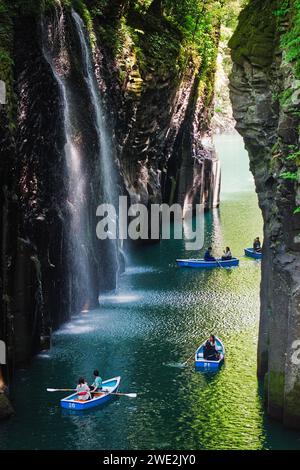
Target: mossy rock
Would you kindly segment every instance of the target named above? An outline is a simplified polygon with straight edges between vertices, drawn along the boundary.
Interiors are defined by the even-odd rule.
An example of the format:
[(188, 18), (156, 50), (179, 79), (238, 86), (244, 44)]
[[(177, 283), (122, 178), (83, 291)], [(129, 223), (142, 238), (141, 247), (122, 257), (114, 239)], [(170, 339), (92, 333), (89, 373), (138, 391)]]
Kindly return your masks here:
[(276, 42), (276, 19), (274, 13), (276, 3), (269, 0), (252, 0), (246, 8), (240, 14), (238, 26), (233, 36), (229, 42), (229, 46), (232, 51), (232, 60), (238, 64), (243, 65), (244, 60), (247, 59), (254, 64), (263, 68), (272, 64)]

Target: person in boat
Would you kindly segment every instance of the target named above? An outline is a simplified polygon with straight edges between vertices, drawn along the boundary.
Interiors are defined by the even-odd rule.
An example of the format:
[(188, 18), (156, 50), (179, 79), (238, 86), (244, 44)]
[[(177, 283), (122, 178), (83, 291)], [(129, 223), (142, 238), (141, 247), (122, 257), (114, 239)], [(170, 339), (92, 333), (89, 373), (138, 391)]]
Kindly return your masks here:
[(93, 373), (94, 377), (94, 381), (90, 387), (90, 391), (92, 395), (92, 397), (95, 392), (100, 392), (102, 389), (102, 379), (99, 374), (99, 372), (96, 368)]
[(253, 250), (256, 252), (260, 253), (262, 251), (261, 247), (261, 243), (259, 237), (257, 237), (254, 239), (253, 246)]
[(208, 247), (204, 255), (204, 260), (207, 261), (215, 261), (215, 257), (212, 254), (212, 247)]
[(223, 252), (222, 260), (231, 260), (232, 258), (232, 254), (230, 249), (231, 248), (227, 246), (225, 250)]
[(216, 346), (216, 342), (215, 337), (212, 333), (209, 338), (205, 344), (203, 353), (204, 359), (208, 360), (217, 361), (218, 361), (220, 357), (220, 353), (217, 351)]
[(91, 399), (91, 395), (89, 386), (88, 385), (83, 377), (80, 377), (78, 381), (78, 386), (77, 384), (76, 391), (78, 396), (78, 400), (82, 401), (86, 401), (90, 399)]

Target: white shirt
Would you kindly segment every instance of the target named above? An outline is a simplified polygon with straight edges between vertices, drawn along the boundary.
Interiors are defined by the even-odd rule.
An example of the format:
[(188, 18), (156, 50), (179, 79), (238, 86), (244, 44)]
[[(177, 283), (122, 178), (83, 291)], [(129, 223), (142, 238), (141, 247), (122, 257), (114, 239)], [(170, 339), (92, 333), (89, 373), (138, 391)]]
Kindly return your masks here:
[(76, 388), (77, 393), (81, 393), (86, 392), (85, 394), (79, 395), (78, 394), (78, 399), (84, 401), (89, 399), (90, 397), (90, 391), (89, 387), (86, 383), (84, 384), (78, 384)]

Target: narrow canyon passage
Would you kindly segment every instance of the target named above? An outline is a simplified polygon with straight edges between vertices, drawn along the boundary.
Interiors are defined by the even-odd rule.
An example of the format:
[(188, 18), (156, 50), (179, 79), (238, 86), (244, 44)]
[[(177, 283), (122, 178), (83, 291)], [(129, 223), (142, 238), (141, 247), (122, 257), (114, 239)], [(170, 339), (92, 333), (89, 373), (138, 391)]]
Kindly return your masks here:
[[(300, 433), (287, 431), (278, 423), (269, 421), (264, 410), (262, 392), (256, 377), (256, 359), (259, 307), (260, 263), (242, 258), (239, 269), (206, 272), (175, 269), (176, 256), (189, 256), (183, 240), (173, 240), (136, 251), (129, 256), (129, 265), (122, 277), (117, 291), (100, 297), (100, 309), (73, 316), (53, 337), (53, 348), (35, 358), (29, 368), (18, 371), (13, 387), (13, 397), (17, 415), (0, 427), (0, 448), (79, 449), (139, 449), (143, 448), (168, 449), (257, 449), (300, 448)], [(239, 135), (215, 137), (215, 143), (223, 166), (222, 206), (206, 214), (205, 244), (211, 244), (216, 252), (220, 253), (225, 244), (229, 244), (234, 254), (241, 257), (244, 248), (251, 240), (247, 237), (262, 233), (262, 223), (252, 176), (248, 169), (248, 158)], [(139, 393), (136, 399), (119, 398), (106, 407), (82, 413), (62, 411), (59, 405), (60, 394), (47, 394), (46, 387), (67, 387), (75, 385), (78, 375), (83, 374), (90, 380), (93, 367), (98, 367), (103, 378), (122, 375), (121, 390)], [(226, 345), (227, 357), (226, 365), (217, 375), (195, 373), (192, 365), (181, 369), (180, 364), (190, 356), (199, 344), (211, 331), (221, 336)]]
[[(0, 449), (186, 449), (300, 449), (300, 75), (300, 0), (121, 0), (0, 0), (0, 267)], [(47, 387), (74, 389), (81, 375), (91, 384), (93, 369), (98, 368), (103, 379), (121, 375), (121, 392), (138, 393), (136, 398), (106, 396), (83, 403), (69, 400), (59, 403), (66, 393), (47, 393)], [(205, 209), (204, 245), (194, 252), (187, 240), (164, 240), (164, 208), (176, 204), (187, 237), (188, 211), (198, 221), (198, 203)], [(193, 365), (195, 350), (213, 333), (224, 342), (225, 363), (208, 361), (204, 353), (202, 367), (220, 367), (217, 374), (195, 372)], [(263, 242), (257, 253), (249, 252), (256, 260), (243, 256), (258, 235)], [(234, 259), (212, 260), (208, 246), (218, 259), (229, 245)], [(149, 214), (161, 205), (161, 225)], [(118, 201), (125, 202), (130, 211), (124, 216)], [(60, 409), (64, 407), (85, 408), (84, 413)], [(171, 232), (182, 226), (173, 221)]]

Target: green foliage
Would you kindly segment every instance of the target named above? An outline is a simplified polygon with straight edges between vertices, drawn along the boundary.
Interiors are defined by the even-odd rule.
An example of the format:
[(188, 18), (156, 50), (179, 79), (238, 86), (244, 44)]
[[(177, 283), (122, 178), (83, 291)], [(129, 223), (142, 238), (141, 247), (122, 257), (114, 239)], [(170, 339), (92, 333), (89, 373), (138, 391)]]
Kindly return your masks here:
[(285, 56), (287, 61), (294, 64), (295, 74), (297, 78), (300, 78), (300, 0), (285, 0), (279, 9), (275, 11), (276, 16), (281, 19), (286, 18), (289, 20), (291, 25), (289, 29), (282, 35), (280, 44), (282, 48), (285, 52)]
[(218, 32), (222, 16), (222, 2), (217, 0), (205, 1), (200, 2), (196, 0), (183, 0), (180, 2), (174, 2), (169, 0), (165, 0), (165, 15), (168, 20), (177, 27), (181, 33), (183, 38), (183, 42), (187, 44), (191, 51), (194, 50), (195, 54), (200, 56), (205, 67), (209, 67), (214, 64), (216, 58), (217, 48), (216, 32)]
[(287, 172), (282, 172), (280, 175), (281, 178), (283, 179), (295, 181), (298, 181), (298, 172), (293, 172), (285, 171)]
[(297, 163), (298, 165), (300, 162), (300, 150), (297, 151), (292, 153), (288, 155), (287, 160), (291, 160)]
[(237, 25), (238, 19), (240, 12), (243, 8), (245, 8), (249, 1), (250, 0), (228, 0), (224, 2), (222, 3), (224, 3), (222, 11), (222, 23), (225, 27), (229, 28), (233, 31), (234, 31)]
[(290, 99), (293, 94), (293, 89), (286, 89), (281, 93), (279, 97), (279, 101), (282, 107), (283, 106), (287, 104), (288, 104)]
[(282, 2), (281, 0), (279, 7), (274, 11), (274, 15), (278, 17), (279, 18), (283, 18), (288, 14), (289, 10), (289, 0), (283, 0)]
[[(219, 28), (223, 11), (222, 6), (222, 1), (216, 0), (183, 0), (176, 2), (172, 0), (137, 0), (133, 2), (117, 2), (126, 3), (127, 7), (122, 9), (123, 15), (117, 23), (102, 21), (100, 33), (116, 58), (119, 60), (119, 65), (123, 60), (125, 68), (132, 66), (132, 60), (136, 61), (138, 72), (143, 78), (155, 70), (156, 75), (166, 76), (175, 71), (177, 77), (193, 64), (194, 68), (199, 70), (201, 80), (211, 80), (213, 85), (214, 78), (209, 74), (215, 67), (219, 35)], [(123, 68), (120, 78), (125, 76)], [(207, 82), (207, 88), (211, 85)], [(230, 0), (238, 2), (241, 0)]]

